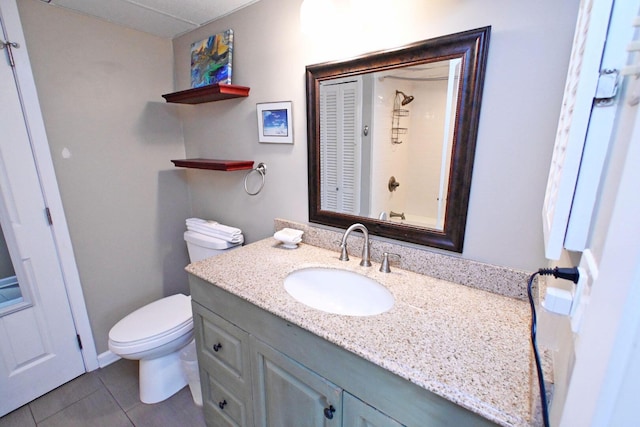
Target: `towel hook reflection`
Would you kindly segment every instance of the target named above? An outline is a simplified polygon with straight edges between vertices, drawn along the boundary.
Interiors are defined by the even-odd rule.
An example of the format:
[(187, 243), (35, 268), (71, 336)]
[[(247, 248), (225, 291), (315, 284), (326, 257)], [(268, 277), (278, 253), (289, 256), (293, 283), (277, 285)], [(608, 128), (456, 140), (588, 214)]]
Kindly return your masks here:
[[(267, 170), (266, 164), (261, 162), (258, 166), (247, 173), (244, 180), (244, 188), (247, 193), (252, 196), (257, 195), (261, 191), (264, 186), (265, 182), (265, 177)], [(261, 177), (261, 183), (257, 191), (253, 192), (249, 192), (247, 185), (247, 181), (249, 177), (253, 172), (257, 172)]]

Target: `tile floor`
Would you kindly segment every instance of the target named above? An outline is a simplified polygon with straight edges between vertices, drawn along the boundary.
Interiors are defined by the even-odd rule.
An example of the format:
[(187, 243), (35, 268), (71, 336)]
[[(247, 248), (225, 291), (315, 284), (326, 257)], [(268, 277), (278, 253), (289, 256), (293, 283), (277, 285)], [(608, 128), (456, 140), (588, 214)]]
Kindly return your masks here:
[(141, 403), (138, 394), (138, 362), (122, 359), (106, 367), (83, 375), (22, 407), (0, 418), (0, 427), (170, 427), (205, 427), (202, 409), (195, 405), (188, 386), (167, 400), (151, 405)]

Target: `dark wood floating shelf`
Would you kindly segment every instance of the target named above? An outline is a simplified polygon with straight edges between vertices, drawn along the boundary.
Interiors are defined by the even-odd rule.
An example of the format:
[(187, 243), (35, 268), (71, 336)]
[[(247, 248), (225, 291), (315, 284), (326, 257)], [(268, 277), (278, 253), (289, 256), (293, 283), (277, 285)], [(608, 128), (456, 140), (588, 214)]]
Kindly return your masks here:
[(168, 103), (194, 104), (203, 103), (249, 96), (250, 87), (227, 84), (214, 84), (190, 89), (162, 95)]
[(246, 170), (253, 169), (254, 161), (238, 160), (227, 160), (211, 159), (195, 158), (193, 159), (183, 159), (171, 160), (176, 167), (180, 167), (212, 170), (227, 171)]

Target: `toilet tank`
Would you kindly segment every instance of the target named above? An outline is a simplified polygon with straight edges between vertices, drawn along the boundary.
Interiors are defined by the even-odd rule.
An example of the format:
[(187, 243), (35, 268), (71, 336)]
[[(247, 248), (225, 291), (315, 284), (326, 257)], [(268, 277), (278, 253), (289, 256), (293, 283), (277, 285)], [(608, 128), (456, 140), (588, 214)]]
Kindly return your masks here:
[(202, 234), (192, 231), (186, 231), (184, 234), (184, 240), (186, 241), (190, 260), (192, 263), (200, 260), (218, 255), (226, 251), (240, 247), (241, 243), (233, 243), (220, 239)]

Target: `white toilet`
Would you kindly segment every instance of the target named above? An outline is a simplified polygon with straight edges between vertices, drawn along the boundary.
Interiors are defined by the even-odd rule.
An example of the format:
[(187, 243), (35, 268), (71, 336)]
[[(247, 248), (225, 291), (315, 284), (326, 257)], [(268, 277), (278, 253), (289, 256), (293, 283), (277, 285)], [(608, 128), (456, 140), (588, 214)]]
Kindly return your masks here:
[[(111, 352), (125, 359), (139, 360), (139, 376), (140, 400), (145, 403), (155, 403), (165, 400), (184, 387), (187, 383), (180, 360), (180, 351), (193, 340), (193, 322), (190, 296), (176, 294), (158, 300), (138, 309), (125, 317), (113, 326), (109, 333), (108, 347)], [(227, 250), (237, 248), (240, 244), (233, 243), (188, 230), (184, 235), (191, 262), (218, 255)]]

